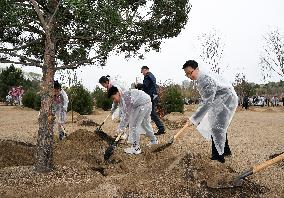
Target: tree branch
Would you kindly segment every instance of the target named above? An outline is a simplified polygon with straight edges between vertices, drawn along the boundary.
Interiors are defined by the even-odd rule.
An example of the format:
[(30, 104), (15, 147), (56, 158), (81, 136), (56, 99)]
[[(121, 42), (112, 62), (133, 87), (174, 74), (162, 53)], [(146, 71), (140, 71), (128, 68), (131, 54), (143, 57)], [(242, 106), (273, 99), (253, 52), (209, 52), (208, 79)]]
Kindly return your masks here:
[(22, 60), (24, 60), (20, 62), (22, 62), (26, 61), (31, 63), (32, 64), (39, 66), (41, 66), (41, 63), (39, 61), (25, 57), (26, 56), (19, 55), (13, 52), (6, 52), (8, 51), (4, 52), (6, 51), (0, 53), (7, 54), (13, 57), (17, 57), (21, 59)]
[(88, 64), (92, 64), (95, 62), (91, 62), (94, 60), (99, 58), (99, 56), (95, 56), (95, 57), (88, 59), (83, 60), (69, 64), (69, 65), (60, 66), (55, 68), (56, 70), (65, 69), (75, 69), (84, 64), (90, 63)]
[(1, 60), (0, 58), (0, 63), (6, 63), (19, 64), (17, 65), (21, 64), (19, 65), (29, 66), (33, 66), (37, 67), (42, 68), (42, 65), (38, 64), (24, 62), (20, 62), (22, 61), (18, 62), (9, 60)]
[(43, 25), (43, 28), (46, 32), (48, 28), (48, 27), (45, 20), (44, 21), (43, 13), (41, 12), (37, 3), (35, 0), (31, 0), (31, 1), (38, 16), (40, 20), (42, 25)]
[(34, 43), (38, 43), (41, 39), (39, 39), (41, 38), (37, 39), (26, 44), (21, 46), (21, 47), (9, 49), (5, 48), (1, 49), (0, 47), (0, 53), (3, 53), (12, 51), (16, 51), (24, 49), (30, 46), (36, 44)]
[(59, 10), (60, 0), (58, 0), (58, 3), (55, 10), (50, 19), (48, 23), (48, 25), (49, 27), (51, 23), (52, 24), (54, 18), (58, 10)]

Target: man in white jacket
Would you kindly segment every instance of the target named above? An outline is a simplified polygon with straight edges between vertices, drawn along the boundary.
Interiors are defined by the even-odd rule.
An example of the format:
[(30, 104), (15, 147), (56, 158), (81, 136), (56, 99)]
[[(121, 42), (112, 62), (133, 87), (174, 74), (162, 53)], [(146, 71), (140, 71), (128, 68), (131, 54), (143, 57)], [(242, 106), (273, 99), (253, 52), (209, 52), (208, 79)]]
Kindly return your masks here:
[(152, 109), (151, 97), (144, 92), (140, 90), (134, 89), (127, 91), (119, 91), (117, 87), (112, 86), (108, 91), (108, 97), (111, 98), (116, 106), (119, 106), (121, 112), (120, 117), (120, 123), (118, 129), (119, 133), (125, 132), (127, 126), (129, 123), (129, 136), (132, 140), (128, 141), (132, 143), (132, 147), (124, 149), (124, 151), (129, 154), (141, 154), (140, 141), (140, 129), (142, 129), (146, 132), (146, 136), (150, 139), (150, 143), (148, 145), (158, 144), (157, 138), (154, 136), (153, 129), (151, 125), (151, 118), (150, 116)]
[(65, 132), (64, 127), (68, 105), (69, 102), (68, 97), (66, 93), (61, 87), (60, 83), (58, 81), (54, 81), (54, 95), (53, 108), (57, 121), (59, 136), (59, 140), (63, 140), (67, 135)]
[(232, 119), (238, 104), (238, 98), (236, 94), (232, 85), (226, 82), (219, 76), (215, 76), (211, 74), (200, 71), (197, 62), (193, 60), (188, 60), (183, 66), (184, 71), (187, 77), (191, 79), (196, 81), (196, 86), (201, 96), (202, 101), (195, 113), (189, 118), (189, 125), (192, 124), (196, 126), (198, 131), (207, 139), (211, 138), (212, 142), (212, 160), (217, 160), (222, 163), (226, 162), (224, 156), (231, 155), (227, 137), (227, 130), (230, 123)]

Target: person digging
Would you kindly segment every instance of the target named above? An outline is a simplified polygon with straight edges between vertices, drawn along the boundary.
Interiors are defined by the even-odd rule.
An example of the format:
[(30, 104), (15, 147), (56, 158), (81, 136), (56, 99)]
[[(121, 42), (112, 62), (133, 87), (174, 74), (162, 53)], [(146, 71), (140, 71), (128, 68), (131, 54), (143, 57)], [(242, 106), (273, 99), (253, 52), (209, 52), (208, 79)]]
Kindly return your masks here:
[(132, 137), (127, 141), (133, 145), (128, 148), (124, 149), (125, 153), (132, 154), (141, 154), (140, 141), (140, 134), (139, 130), (142, 129), (146, 132), (146, 136), (150, 139), (150, 143), (146, 146), (150, 146), (159, 143), (153, 132), (151, 124), (151, 118), (150, 116), (152, 108), (152, 105), (150, 96), (144, 92), (140, 90), (134, 89), (127, 91), (119, 91), (116, 87), (112, 86), (108, 91), (108, 97), (111, 98), (116, 105), (119, 106), (121, 112), (120, 121), (118, 128), (118, 133), (126, 133), (126, 127), (129, 123), (129, 137)]
[(222, 163), (226, 162), (224, 156), (231, 155), (231, 151), (228, 143), (227, 132), (228, 127), (232, 119), (238, 104), (238, 98), (232, 85), (226, 82), (219, 76), (215, 76), (200, 70), (196, 61), (192, 60), (188, 60), (183, 66), (182, 68), (184, 71), (186, 76), (192, 80), (196, 81), (196, 86), (201, 96), (202, 100), (198, 108), (194, 114), (190, 117), (187, 124), (189, 125), (193, 124), (193, 125), (197, 126), (197, 130), (207, 139), (211, 138), (212, 142), (212, 153), (211, 160), (217, 160)]
[(59, 134), (59, 140), (62, 140), (67, 137), (67, 134), (65, 132), (64, 127), (68, 105), (69, 102), (68, 97), (65, 91), (61, 88), (61, 84), (57, 81), (54, 81), (54, 93), (53, 106), (53, 110), (55, 113)]

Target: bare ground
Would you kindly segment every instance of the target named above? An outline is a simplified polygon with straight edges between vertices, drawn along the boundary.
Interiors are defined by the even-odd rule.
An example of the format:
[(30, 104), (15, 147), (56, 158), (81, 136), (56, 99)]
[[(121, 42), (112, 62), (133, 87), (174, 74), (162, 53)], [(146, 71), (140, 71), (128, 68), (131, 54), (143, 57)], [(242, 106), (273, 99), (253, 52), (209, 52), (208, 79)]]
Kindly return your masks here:
[[(204, 139), (194, 128), (190, 128), (178, 138), (176, 142), (164, 150), (155, 153), (153, 148), (145, 148), (148, 141), (145, 136), (141, 136), (142, 144), (142, 154), (137, 156), (130, 156), (123, 153), (126, 143), (121, 143), (108, 163), (104, 162), (103, 157), (104, 152), (115, 134), (118, 122), (109, 119), (102, 127), (103, 133), (96, 133), (95, 129), (104, 119), (108, 113), (95, 108), (93, 115), (83, 116), (74, 113), (74, 123), (71, 122), (71, 113), (69, 113), (66, 128), (69, 137), (61, 142), (57, 142), (57, 133), (55, 133), (54, 158), (55, 170), (47, 174), (36, 173), (33, 169), (35, 148), (37, 133), (37, 120), (38, 112), (30, 109), (0, 105), (0, 160), (0, 197), (284, 197), (284, 162), (279, 163), (249, 177), (240, 188), (212, 189), (207, 187), (206, 182), (211, 180), (220, 175), (225, 177), (229, 172), (237, 175), (243, 171), (280, 153), (284, 152), (284, 107), (254, 107), (247, 111), (238, 110), (229, 129), (229, 141), (233, 155), (226, 159), (226, 163), (222, 164), (209, 160), (211, 144)], [(166, 143), (170, 137), (178, 131), (187, 116), (191, 114), (195, 107), (187, 106), (184, 114), (174, 114), (167, 116), (164, 120), (168, 129), (166, 135), (159, 136), (160, 146)]]

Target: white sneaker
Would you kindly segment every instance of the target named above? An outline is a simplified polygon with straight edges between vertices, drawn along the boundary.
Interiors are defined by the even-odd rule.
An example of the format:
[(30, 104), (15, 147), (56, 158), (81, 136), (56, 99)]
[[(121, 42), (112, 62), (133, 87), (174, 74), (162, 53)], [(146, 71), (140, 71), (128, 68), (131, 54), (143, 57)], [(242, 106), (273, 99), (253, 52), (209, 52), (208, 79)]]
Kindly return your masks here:
[(154, 140), (152, 141), (145, 146), (151, 147), (150, 146), (158, 144), (158, 140)]
[(140, 154), (141, 152), (141, 151), (140, 147), (135, 147), (137, 148), (133, 147), (129, 147), (129, 148), (124, 149), (124, 152), (130, 154)]

